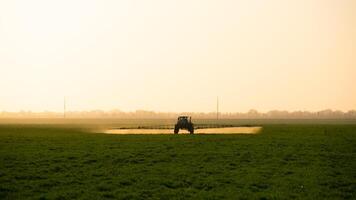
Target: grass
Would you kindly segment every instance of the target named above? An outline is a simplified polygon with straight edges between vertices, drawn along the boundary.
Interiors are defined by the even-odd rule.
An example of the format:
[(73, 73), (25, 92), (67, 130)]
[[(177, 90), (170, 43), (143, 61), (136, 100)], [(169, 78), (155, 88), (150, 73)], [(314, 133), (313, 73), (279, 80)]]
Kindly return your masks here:
[(262, 133), (258, 135), (111, 135), (88, 133), (76, 128), (34, 125), (0, 125), (0, 199), (294, 199), (356, 199), (356, 124), (343, 125), (311, 124), (306, 125), (290, 124), (287, 125), (265, 125)]

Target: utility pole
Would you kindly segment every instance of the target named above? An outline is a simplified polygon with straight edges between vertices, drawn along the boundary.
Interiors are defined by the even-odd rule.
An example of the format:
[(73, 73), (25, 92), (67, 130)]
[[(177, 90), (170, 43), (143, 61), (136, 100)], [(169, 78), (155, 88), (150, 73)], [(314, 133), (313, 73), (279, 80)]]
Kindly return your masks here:
[(219, 98), (217, 95), (217, 103), (216, 107), (217, 105), (216, 109), (217, 107), (216, 118), (218, 121), (219, 117)]
[(63, 111), (63, 118), (66, 118), (66, 97), (64, 97)]

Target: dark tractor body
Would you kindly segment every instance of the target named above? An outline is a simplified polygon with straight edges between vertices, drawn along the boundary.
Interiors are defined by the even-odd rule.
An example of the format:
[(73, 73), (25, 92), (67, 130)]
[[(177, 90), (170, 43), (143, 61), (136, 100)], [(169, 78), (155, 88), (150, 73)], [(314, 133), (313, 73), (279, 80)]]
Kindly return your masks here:
[(191, 133), (189, 134), (194, 134), (194, 125), (191, 121), (191, 117), (185, 116), (182, 116), (178, 117), (178, 119), (174, 129), (174, 134), (178, 134), (178, 133), (180, 129), (187, 130)]

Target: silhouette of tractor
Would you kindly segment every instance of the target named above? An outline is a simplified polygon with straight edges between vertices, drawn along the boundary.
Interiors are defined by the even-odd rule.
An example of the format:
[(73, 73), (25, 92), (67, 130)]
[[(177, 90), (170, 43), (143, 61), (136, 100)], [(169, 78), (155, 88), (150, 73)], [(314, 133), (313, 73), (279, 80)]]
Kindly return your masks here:
[(185, 116), (179, 116), (176, 124), (174, 130), (174, 134), (178, 134), (178, 133), (180, 129), (187, 130), (191, 133), (189, 134), (194, 134), (194, 125), (191, 121), (191, 117)]

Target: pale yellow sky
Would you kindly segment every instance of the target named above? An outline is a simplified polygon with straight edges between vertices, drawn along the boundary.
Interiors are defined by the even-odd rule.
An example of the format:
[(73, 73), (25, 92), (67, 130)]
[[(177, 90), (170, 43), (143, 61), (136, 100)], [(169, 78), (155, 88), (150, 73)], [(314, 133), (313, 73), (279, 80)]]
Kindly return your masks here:
[(162, 111), (179, 111), (207, 112), (215, 110), (216, 96), (220, 96), (222, 112), (246, 111), (252, 108), (264, 111), (275, 109), (286, 110), (318, 110), (327, 108), (345, 110), (356, 109), (356, 0), (182, 0), (178, 1), (162, 0), (59, 0), (0, 0), (0, 110), (15, 111), (23, 110), (42, 111), (46, 110), (61, 111), (63, 106), (63, 95), (68, 98), (68, 110), (117, 109), (128, 111), (139, 109)]

